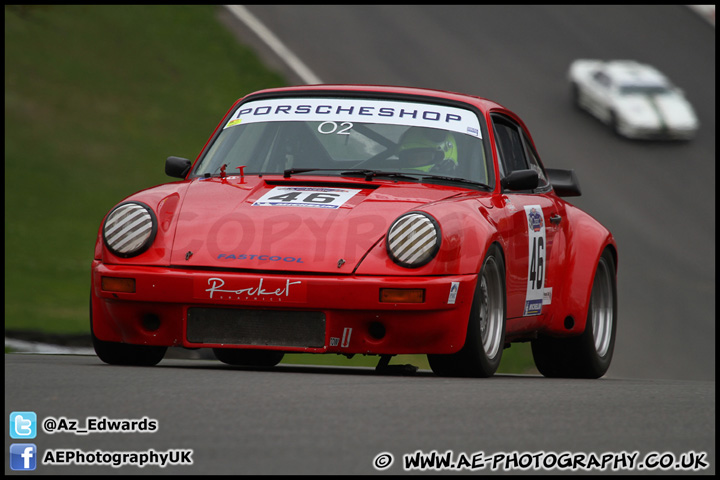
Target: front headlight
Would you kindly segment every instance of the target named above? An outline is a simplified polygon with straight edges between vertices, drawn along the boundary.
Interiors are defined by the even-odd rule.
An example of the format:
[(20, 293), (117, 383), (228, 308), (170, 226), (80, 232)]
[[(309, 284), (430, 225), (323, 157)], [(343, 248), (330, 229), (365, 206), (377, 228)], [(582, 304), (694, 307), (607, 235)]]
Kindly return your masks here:
[(139, 255), (148, 249), (154, 240), (157, 230), (157, 220), (151, 208), (141, 202), (128, 202), (117, 206), (107, 215), (103, 228), (103, 238), (106, 246), (114, 255), (125, 258)]
[(390, 227), (387, 237), (387, 251), (392, 260), (399, 265), (408, 268), (415, 268), (425, 265), (434, 258), (440, 248), (441, 238), (440, 228), (435, 219), (428, 214), (421, 212), (411, 212), (398, 218)]

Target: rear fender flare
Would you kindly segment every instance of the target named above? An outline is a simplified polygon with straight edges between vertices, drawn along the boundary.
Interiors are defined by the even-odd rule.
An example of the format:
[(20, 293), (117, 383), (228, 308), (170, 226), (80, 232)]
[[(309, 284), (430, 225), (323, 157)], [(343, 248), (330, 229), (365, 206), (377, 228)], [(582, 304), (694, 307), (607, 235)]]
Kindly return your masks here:
[(566, 256), (567, 260), (565, 280), (558, 298), (552, 298), (553, 308), (543, 333), (553, 336), (559, 336), (580, 335), (585, 329), (586, 321), (593, 282), (600, 257), (606, 249), (610, 249), (614, 260), (617, 276), (618, 255), (616, 243), (610, 232), (602, 225), (590, 216), (578, 209), (568, 205), (566, 214), (573, 231), (568, 232)]

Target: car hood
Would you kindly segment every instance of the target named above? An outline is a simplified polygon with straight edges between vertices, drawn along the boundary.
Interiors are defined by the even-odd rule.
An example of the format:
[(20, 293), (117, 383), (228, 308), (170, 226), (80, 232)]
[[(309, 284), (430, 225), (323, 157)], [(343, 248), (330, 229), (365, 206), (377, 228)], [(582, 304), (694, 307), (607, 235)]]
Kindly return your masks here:
[(441, 200), (463, 193), (466, 189), (434, 185), (376, 180), (368, 181), (336, 178), (334, 182), (322, 177), (284, 179), (280, 176), (248, 177), (231, 176), (226, 178), (195, 179), (188, 185), (179, 212), (170, 261), (172, 265), (188, 267), (248, 269), (268, 271), (302, 271), (340, 274), (352, 272), (369, 250), (383, 238), (392, 222), (400, 215), (427, 203)]
[(676, 95), (633, 95), (624, 97), (617, 102), (617, 108), (626, 121), (634, 124), (659, 128), (664, 125), (675, 128), (696, 128), (697, 120), (691, 105), (682, 96)]

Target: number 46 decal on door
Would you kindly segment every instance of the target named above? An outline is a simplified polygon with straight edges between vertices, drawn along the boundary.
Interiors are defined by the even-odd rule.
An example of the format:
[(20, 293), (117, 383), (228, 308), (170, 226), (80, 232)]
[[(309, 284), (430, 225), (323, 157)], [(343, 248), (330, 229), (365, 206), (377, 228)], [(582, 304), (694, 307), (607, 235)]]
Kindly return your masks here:
[(539, 205), (524, 206), (527, 219), (528, 227), (528, 238), (529, 260), (524, 316), (540, 315), (543, 301), (546, 258), (546, 234), (542, 209)]

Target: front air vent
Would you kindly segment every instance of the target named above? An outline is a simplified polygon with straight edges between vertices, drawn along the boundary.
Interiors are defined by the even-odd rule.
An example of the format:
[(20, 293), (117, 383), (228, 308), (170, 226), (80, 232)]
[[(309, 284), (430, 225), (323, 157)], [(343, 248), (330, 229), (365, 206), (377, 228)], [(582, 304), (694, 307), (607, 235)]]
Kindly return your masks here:
[(360, 185), (356, 182), (350, 182), (334, 181), (330, 182), (322, 181), (303, 181), (301, 178), (296, 180), (265, 180), (266, 185), (273, 186), (307, 187), (339, 188), (346, 188), (357, 189), (359, 188), (372, 190), (376, 189), (381, 185), (370, 183), (364, 183)]

